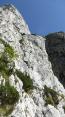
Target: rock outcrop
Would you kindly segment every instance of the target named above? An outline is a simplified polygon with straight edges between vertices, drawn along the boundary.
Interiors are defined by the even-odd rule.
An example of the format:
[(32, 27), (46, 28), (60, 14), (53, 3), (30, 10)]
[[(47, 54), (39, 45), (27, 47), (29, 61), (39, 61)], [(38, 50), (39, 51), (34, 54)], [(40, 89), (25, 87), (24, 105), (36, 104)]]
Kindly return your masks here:
[(51, 62), (53, 71), (55, 76), (57, 76), (57, 77), (59, 80), (63, 85), (65, 88), (65, 70), (64, 72), (65, 66), (65, 61), (64, 63), (65, 59), (65, 33), (61, 32), (57, 32), (59, 33), (53, 33), (46, 36), (47, 40), (46, 41), (46, 48), (50, 62)]
[[(65, 65), (64, 61), (65, 59), (64, 52), (65, 54), (65, 49), (64, 45), (65, 39), (65, 33), (62, 32), (50, 34), (45, 37), (45, 38), (41, 36), (31, 34), (27, 25), (23, 19), (23, 18), (16, 9), (16, 8), (11, 5), (6, 5), (0, 8), (0, 93), (0, 117), (48, 117), (57, 117), (55, 116), (61, 117), (65, 117), (65, 78), (64, 80), (65, 75), (64, 71)], [(3, 104), (3, 98), (1, 98), (5, 96), (5, 101)], [(13, 100), (15, 99), (16, 101)]]

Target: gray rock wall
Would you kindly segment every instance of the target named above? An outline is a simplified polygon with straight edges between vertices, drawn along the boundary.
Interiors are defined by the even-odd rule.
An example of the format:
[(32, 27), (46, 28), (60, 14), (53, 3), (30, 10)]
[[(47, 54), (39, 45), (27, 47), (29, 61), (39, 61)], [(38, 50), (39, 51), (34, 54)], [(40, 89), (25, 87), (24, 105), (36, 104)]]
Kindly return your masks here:
[[(17, 56), (14, 60), (13, 58), (14, 64), (15, 62), (15, 67), (14, 72), (16, 68), (17, 69), (22, 72), (25, 73), (25, 72), (29, 75), (33, 82), (33, 90), (29, 91), (29, 93), (25, 92), (24, 88), (23, 87), (24, 84), (19, 77), (17, 77), (16, 73), (15, 75), (13, 74), (9, 77), (9, 81), (11, 85), (15, 87), (19, 93), (20, 97), (18, 103), (17, 102), (12, 112), (9, 116), (10, 117), (65, 117), (63, 106), (65, 106), (65, 90), (63, 86), (65, 86), (64, 84), (65, 80), (64, 79), (64, 66), (65, 68), (64, 59), (65, 61), (64, 54), (64, 49), (65, 51), (64, 42), (64, 33), (57, 33), (51, 34), (47, 36), (44, 38), (40, 36), (30, 34), (29, 28), (28, 27), (22, 17), (17, 10), (13, 6), (9, 5), (4, 5), (6, 6), (0, 7), (0, 37), (4, 40), (11, 46), (12, 46)], [(61, 73), (61, 76), (62, 80), (60, 80), (59, 74)], [(59, 101), (56, 105), (56, 99), (60, 100)], [(46, 88), (46, 89), (43, 88), (47, 87)]]

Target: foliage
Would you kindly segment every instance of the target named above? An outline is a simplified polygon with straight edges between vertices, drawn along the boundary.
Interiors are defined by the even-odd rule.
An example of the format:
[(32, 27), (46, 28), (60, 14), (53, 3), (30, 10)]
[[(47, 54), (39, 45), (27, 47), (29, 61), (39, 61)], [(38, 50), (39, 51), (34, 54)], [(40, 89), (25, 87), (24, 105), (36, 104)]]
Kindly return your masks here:
[(0, 43), (2, 43), (4, 45), (7, 43), (2, 39), (0, 37)]
[(5, 106), (0, 106), (0, 117), (8, 117), (8, 115), (10, 115), (14, 108), (14, 106), (12, 105), (3, 105)]
[[(13, 61), (12, 60), (13, 57), (15, 56), (13, 48), (3, 40), (1, 39), (0, 38), (0, 43), (2, 43), (3, 44), (5, 48), (3, 53), (1, 53), (0, 58), (0, 75), (1, 73), (4, 78), (7, 76), (8, 78), (13, 72), (14, 67), (15, 65)], [(12, 63), (13, 63), (13, 64), (12, 65)]]
[(2, 77), (5, 78), (5, 86), (1, 85), (3, 84), (1, 82), (0, 89), (0, 116), (2, 114), (7, 116), (5, 117), (7, 117), (8, 113), (9, 115), (13, 109), (14, 105), (18, 100), (19, 98), (19, 94), (17, 90), (12, 86), (10, 86), (9, 81), (9, 77), (12, 73), (13, 75), (15, 64), (13, 61), (13, 59), (15, 56), (15, 54), (13, 48), (3, 40), (1, 38), (0, 40), (0, 44), (1, 42), (4, 46), (4, 53), (3, 51), (0, 55), (0, 75), (4, 76)]
[(14, 56), (15, 58), (15, 53), (13, 48), (6, 42), (0, 38), (0, 43), (2, 43), (5, 47), (5, 51), (4, 49), (5, 54), (8, 53), (9, 57), (13, 58)]
[(3, 86), (4, 85), (0, 85), (0, 115), (1, 113), (0, 117), (1, 115), (5, 115), (7, 117), (12, 111), (14, 107), (14, 104), (18, 101), (19, 97), (19, 93), (18, 92), (14, 87), (9, 85), (8, 83), (7, 85)]
[(19, 97), (19, 94), (17, 90), (12, 86), (10, 86), (9, 84), (4, 86), (2, 85), (0, 85), (0, 99), (1, 105), (9, 105), (7, 104), (11, 105), (14, 104), (18, 101)]
[(5, 78), (4, 76), (7, 75), (9, 77), (13, 72), (14, 66), (15, 66), (14, 61), (12, 65), (11, 66), (12, 61), (7, 58), (6, 54), (2, 54), (2, 56), (0, 58), (0, 72), (3, 76)]
[(46, 104), (50, 104), (56, 107), (59, 103), (58, 94), (57, 92), (50, 88), (45, 85), (44, 88), (44, 98), (46, 102)]
[(30, 80), (30, 76), (25, 73), (25, 74), (18, 70), (16, 70), (16, 73), (19, 78), (20, 78), (23, 83), (23, 87), (26, 92), (28, 92), (28, 91), (33, 89), (33, 82), (31, 78)]
[(15, 54), (13, 48), (8, 44), (6, 44), (5, 47), (5, 52), (8, 53), (9, 57), (12, 58), (16, 55)]

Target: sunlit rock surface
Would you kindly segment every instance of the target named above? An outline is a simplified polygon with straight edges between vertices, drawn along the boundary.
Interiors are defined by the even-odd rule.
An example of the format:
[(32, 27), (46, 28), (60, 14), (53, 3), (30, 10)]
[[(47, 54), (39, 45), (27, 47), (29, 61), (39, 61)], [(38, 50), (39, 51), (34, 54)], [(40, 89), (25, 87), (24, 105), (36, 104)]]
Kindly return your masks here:
[[(16, 104), (13, 110), (8, 116), (9, 117), (65, 117), (64, 108), (63, 108), (65, 105), (65, 100), (64, 77), (64, 63), (65, 65), (64, 56), (64, 47), (65, 49), (64, 38), (65, 34), (61, 32), (62, 33), (56, 33), (48, 35), (45, 38), (41, 36), (35, 35), (30, 34), (29, 28), (28, 27), (23, 18), (13, 5), (6, 5), (2, 7), (0, 7), (0, 37), (8, 43), (14, 50), (17, 56), (13, 59), (14, 63), (15, 63), (15, 67), (14, 72), (16, 68), (17, 69), (20, 71), (29, 75), (33, 82), (33, 90), (28, 91), (30, 92), (25, 92), (24, 88), (23, 87), (23, 83), (16, 74), (14, 75), (13, 73), (9, 78), (9, 82), (11, 86), (14, 86), (19, 93), (20, 97), (19, 96), (19, 100)], [(44, 91), (44, 87), (45, 85), (58, 93), (58, 98), (59, 102), (55, 107), (54, 102), (51, 104), (48, 103), (49, 101), (45, 95)], [(4, 45), (0, 44), (0, 52), (3, 51), (3, 46)], [(60, 81), (58, 75), (62, 72), (63, 74)], [(52, 100), (52, 96), (49, 92), (48, 96), (50, 99), (50, 96)], [(60, 53), (61, 51), (62, 55), (60, 55)], [(4, 83), (6, 81), (3, 81), (3, 85)], [(46, 101), (47, 100), (47, 103), (47, 104), (46, 105)], [(2, 77), (0, 78), (3, 79)], [(56, 54), (57, 52), (57, 56)], [(60, 56), (62, 57), (59, 57)], [(58, 74), (55, 74), (56, 73)], [(1, 83), (1, 80), (0, 81)]]

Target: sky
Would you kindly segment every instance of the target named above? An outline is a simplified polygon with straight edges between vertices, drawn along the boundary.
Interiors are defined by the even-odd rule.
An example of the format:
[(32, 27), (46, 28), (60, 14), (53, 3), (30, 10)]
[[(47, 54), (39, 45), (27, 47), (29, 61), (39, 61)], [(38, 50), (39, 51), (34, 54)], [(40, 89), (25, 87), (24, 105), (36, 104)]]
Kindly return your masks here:
[(47, 35), (49, 33), (61, 31), (64, 31), (65, 33), (65, 0), (0, 0), (0, 6), (2, 6), (2, 5), (7, 3), (8, 4), (13, 4), (20, 12), (23, 16), (25, 20), (28, 25), (31, 32), (32, 33), (40, 35)]

